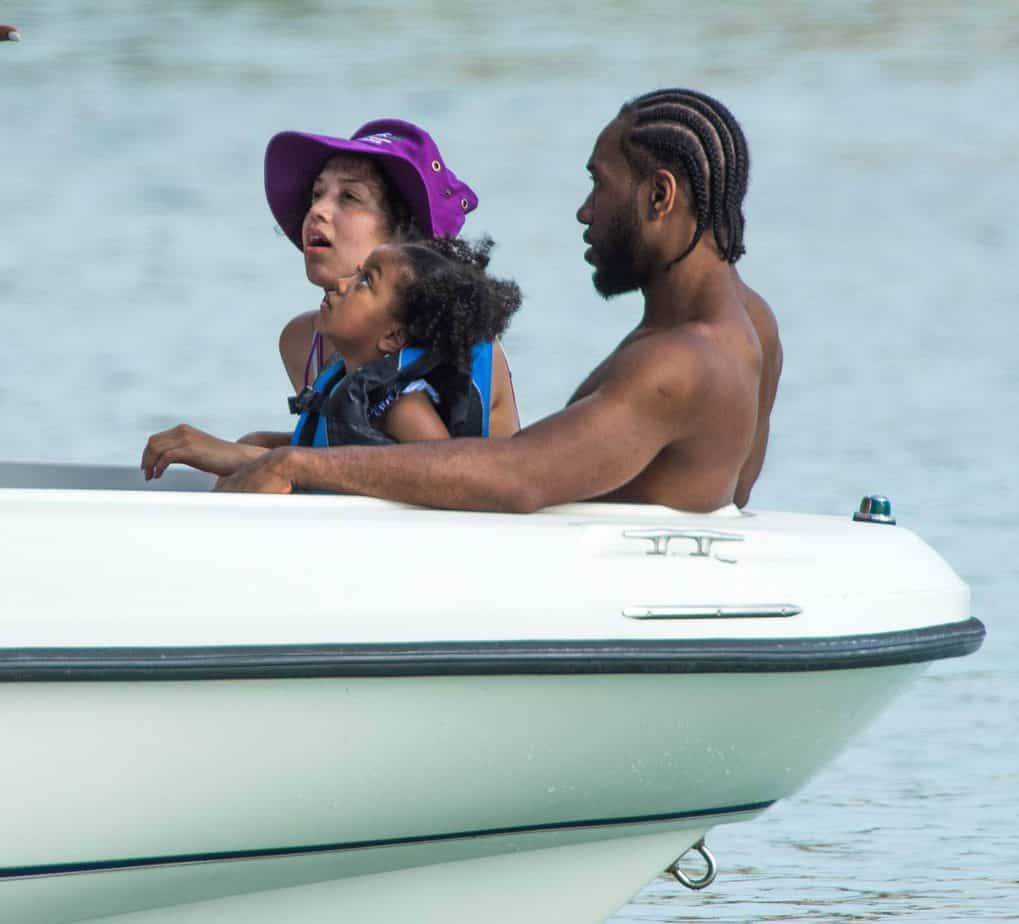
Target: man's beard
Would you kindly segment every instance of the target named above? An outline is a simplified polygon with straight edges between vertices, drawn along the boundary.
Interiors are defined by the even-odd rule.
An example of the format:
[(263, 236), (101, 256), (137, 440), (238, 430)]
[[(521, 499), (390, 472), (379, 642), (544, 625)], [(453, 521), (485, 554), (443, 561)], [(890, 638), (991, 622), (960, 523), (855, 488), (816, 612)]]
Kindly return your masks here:
[(603, 247), (595, 247), (596, 267), (593, 277), (593, 283), (597, 291), (606, 299), (639, 289), (643, 282), (643, 275), (640, 271), (640, 252), (639, 227), (636, 202), (631, 202), (629, 209), (620, 209), (610, 221)]

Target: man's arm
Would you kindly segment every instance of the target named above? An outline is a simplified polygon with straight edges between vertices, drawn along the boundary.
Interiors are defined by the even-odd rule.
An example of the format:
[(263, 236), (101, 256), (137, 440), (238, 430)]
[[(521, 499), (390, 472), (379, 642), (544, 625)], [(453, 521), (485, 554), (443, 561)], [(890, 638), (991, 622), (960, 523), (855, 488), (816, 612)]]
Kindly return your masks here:
[(550, 505), (600, 496), (629, 482), (669, 443), (681, 437), (689, 425), (697, 362), (678, 362), (675, 349), (643, 344), (632, 346), (616, 358), (604, 384), (592, 394), (507, 439), (463, 439), (387, 447), (354, 447), (277, 450), (223, 482), (222, 490), (265, 490), (285, 493), (296, 488), (362, 494), (416, 504), (454, 509), (528, 512)]

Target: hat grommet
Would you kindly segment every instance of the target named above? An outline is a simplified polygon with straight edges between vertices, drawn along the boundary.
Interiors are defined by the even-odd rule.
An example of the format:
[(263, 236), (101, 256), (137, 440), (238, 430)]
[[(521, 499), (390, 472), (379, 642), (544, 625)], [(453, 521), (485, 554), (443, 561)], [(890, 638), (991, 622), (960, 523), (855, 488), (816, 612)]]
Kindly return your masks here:
[(434, 172), (439, 172), (441, 169), (441, 165), (440, 161), (436, 159), (431, 162), (431, 167)]
[(460, 203), (461, 206), (464, 211), (468, 210), (470, 204), (466, 198), (461, 198)]

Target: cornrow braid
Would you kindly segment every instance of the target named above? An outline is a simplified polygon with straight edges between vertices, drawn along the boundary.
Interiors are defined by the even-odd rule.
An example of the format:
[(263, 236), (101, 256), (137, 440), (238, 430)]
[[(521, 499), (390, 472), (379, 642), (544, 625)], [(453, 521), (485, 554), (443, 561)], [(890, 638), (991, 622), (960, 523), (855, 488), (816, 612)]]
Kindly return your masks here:
[(400, 288), (397, 316), (405, 326), (411, 343), (434, 351), (463, 371), (470, 372), (472, 347), (482, 342), (493, 340), (505, 331), (512, 316), (521, 306), (521, 292), (514, 282), (492, 277), (486, 273), (493, 241), (487, 236), (476, 245), (461, 239), (442, 237), (399, 245), (410, 269), (409, 278)]
[(659, 167), (684, 175), (690, 185), (697, 225), (691, 243), (670, 265), (680, 261), (692, 251), (707, 228), (711, 228), (722, 257), (726, 262), (735, 263), (744, 252), (743, 237), (745, 222), (742, 210), (749, 174), (749, 153), (743, 131), (729, 110), (711, 97), (690, 89), (674, 88), (650, 92), (625, 103), (618, 114), (631, 122), (622, 142), (623, 153), (633, 169), (643, 178)]
[(730, 241), (719, 246), (725, 246), (730, 262), (734, 262), (746, 251), (743, 242), (743, 232), (745, 221), (742, 211), (742, 203), (748, 188), (750, 164), (748, 145), (741, 127), (729, 110), (719, 102), (704, 94), (693, 91), (680, 91), (690, 96), (691, 103), (704, 107), (706, 117), (710, 111), (710, 117), (726, 147), (726, 162), (733, 166), (725, 172), (726, 187), (723, 202), (728, 226), (723, 230), (726, 242), (734, 231), (738, 239), (735, 245)]

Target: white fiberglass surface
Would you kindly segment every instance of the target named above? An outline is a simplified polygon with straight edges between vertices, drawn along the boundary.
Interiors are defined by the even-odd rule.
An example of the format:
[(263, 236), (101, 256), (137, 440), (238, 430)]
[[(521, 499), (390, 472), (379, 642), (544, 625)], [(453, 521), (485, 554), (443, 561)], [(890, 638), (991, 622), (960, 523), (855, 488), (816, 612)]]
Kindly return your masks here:
[[(99, 924), (314, 924), (325, 921), (385, 921), (394, 924), (520, 924), (588, 924), (602, 920), (701, 835), (703, 828), (658, 825), (628, 830), (623, 838), (575, 843), (559, 834), (543, 835), (536, 848), (521, 851), (515, 839), (499, 838), (492, 844), (434, 845), (376, 851), (385, 856), (413, 851), (417, 856), (395, 872), (375, 872), (369, 850), (349, 856), (252, 861), (22, 881), (0, 885), (5, 908), (21, 924), (73, 924), (86, 920)], [(470, 847), (483, 851), (472, 856)]]
[[(5, 529), (0, 544), (5, 604), (0, 620), (0, 646), (202, 645), (530, 639), (803, 637), (873, 633), (957, 621), (967, 617), (968, 591), (947, 565), (909, 530), (806, 515), (763, 513), (733, 516), (695, 515), (631, 505), (570, 505), (529, 516), (431, 511), (357, 497), (257, 497), (184, 493), (12, 489), (0, 492)], [(628, 607), (791, 605), (803, 612), (789, 619), (637, 621), (622, 615)], [(652, 543), (623, 532), (650, 528), (722, 531), (742, 541), (717, 544), (706, 557), (694, 556), (692, 539), (673, 539), (666, 555), (648, 555)]]
[(11, 755), (0, 768), (5, 836), (0, 843), (0, 868), (437, 836), (494, 829), (599, 822), (732, 809), (786, 797), (829, 759), (921, 668), (905, 667), (795, 674), (660, 675), (88, 684), (4, 684), (0, 730)]

